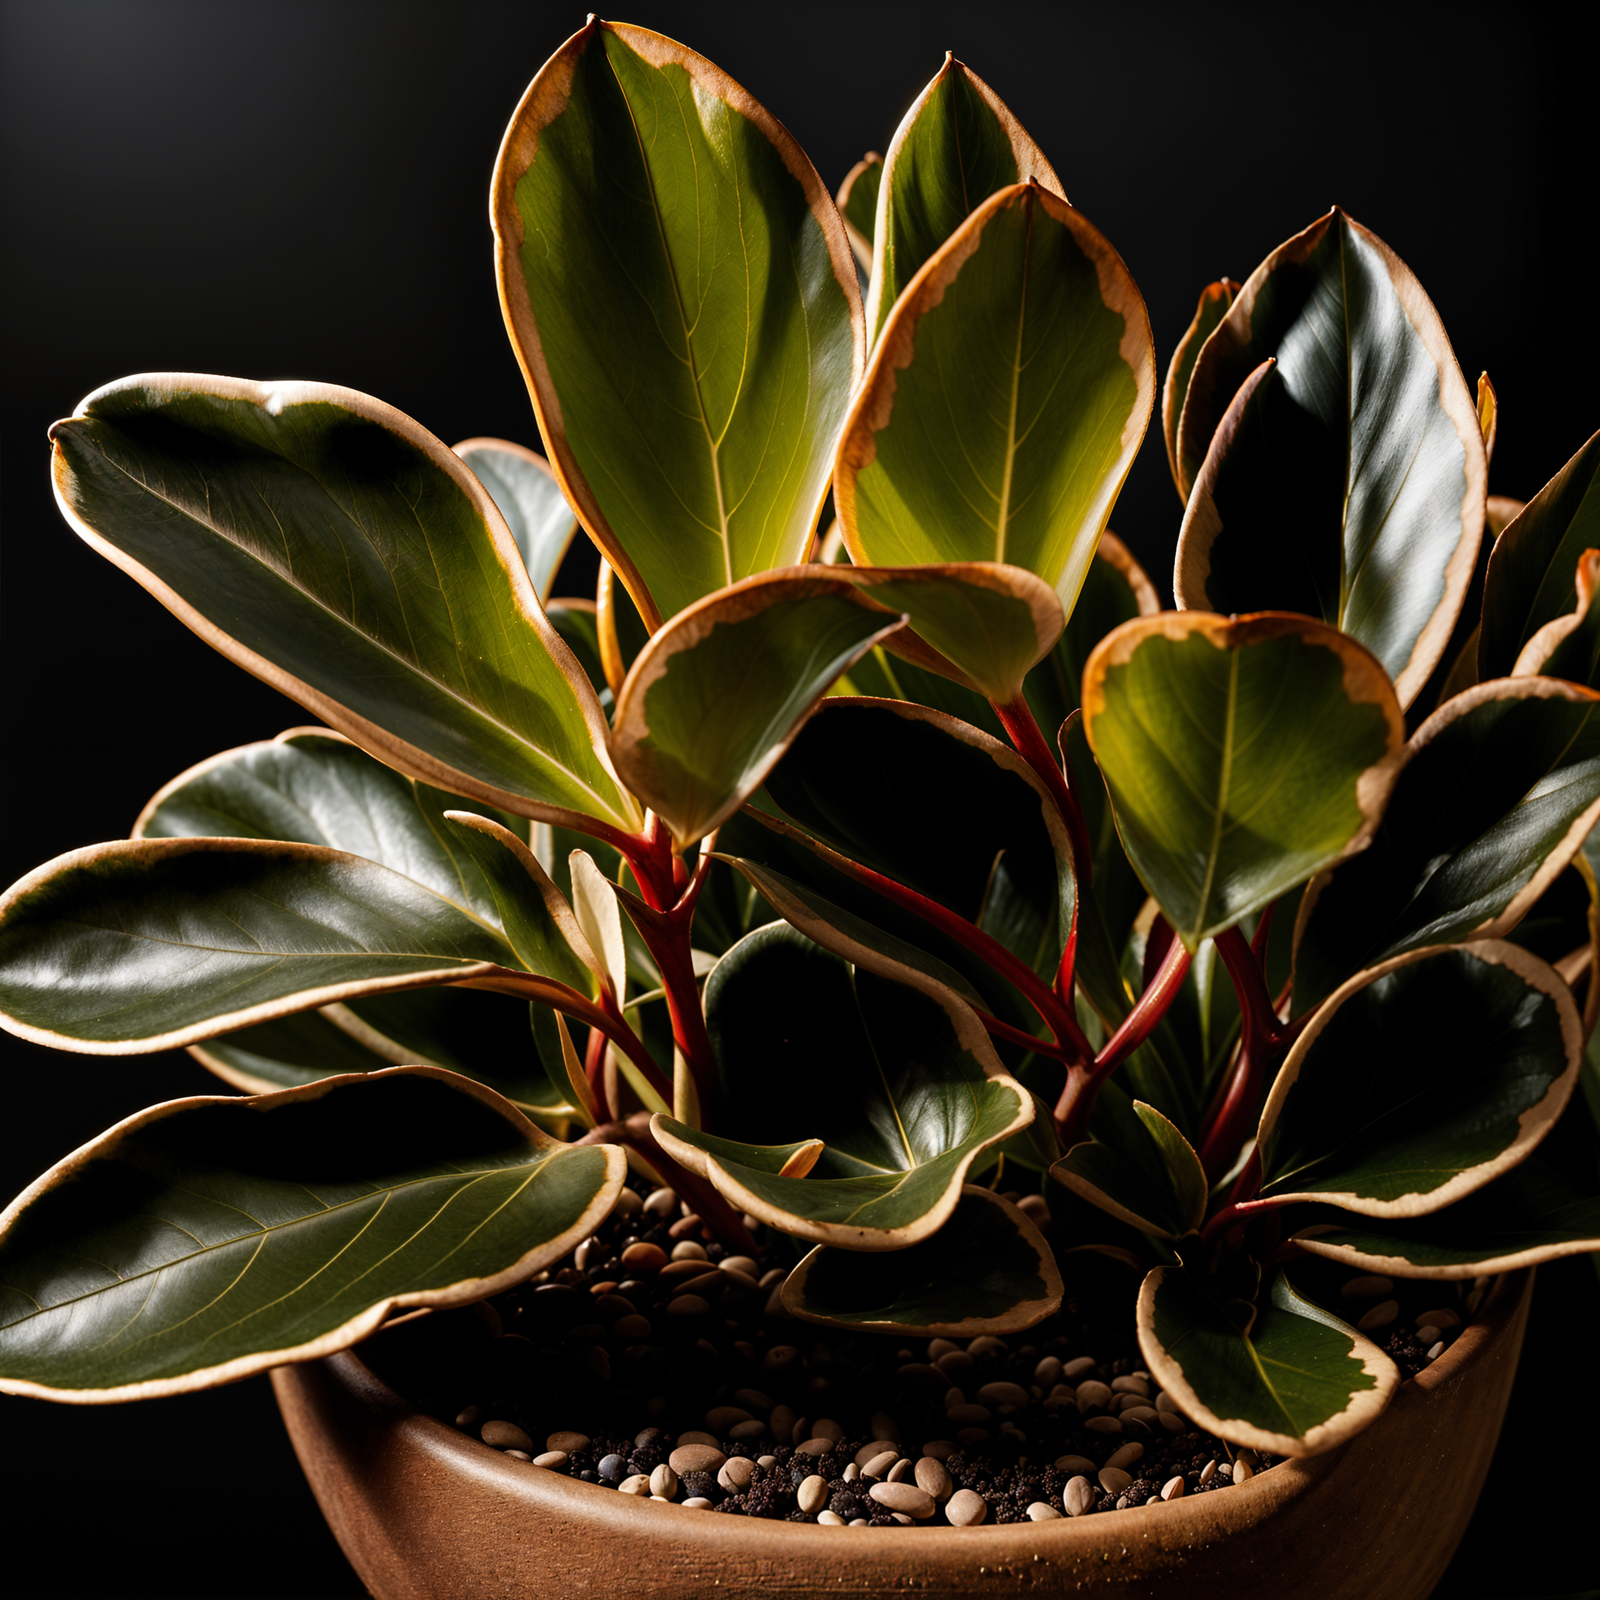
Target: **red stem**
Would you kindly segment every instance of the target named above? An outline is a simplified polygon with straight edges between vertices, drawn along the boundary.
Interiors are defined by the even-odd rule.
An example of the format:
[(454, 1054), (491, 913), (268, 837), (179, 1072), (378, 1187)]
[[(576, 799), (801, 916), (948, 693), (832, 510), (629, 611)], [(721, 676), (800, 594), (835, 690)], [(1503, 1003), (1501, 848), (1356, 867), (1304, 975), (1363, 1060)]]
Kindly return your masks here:
[(589, 1033), (585, 1054), (584, 1069), (600, 1120), (604, 1122), (613, 1119), (617, 1110), (610, 1102), (605, 1079), (605, 1060), (608, 1041), (605, 1034), (597, 1027), (592, 1027)]
[(1081, 808), (1067, 781), (1064, 770), (1044, 738), (1024, 694), (1007, 703), (991, 702), (1013, 746), (1046, 785), (1067, 828), (1074, 858), (1074, 869), (1082, 885), (1087, 887), (1091, 879), (1091, 857), (1086, 826)]
[(1038, 1038), (983, 1011), (977, 1011), (979, 1023), (993, 1036), (1054, 1059), (1065, 1061), (1069, 1058), (1070, 1051), (1060, 1044)]

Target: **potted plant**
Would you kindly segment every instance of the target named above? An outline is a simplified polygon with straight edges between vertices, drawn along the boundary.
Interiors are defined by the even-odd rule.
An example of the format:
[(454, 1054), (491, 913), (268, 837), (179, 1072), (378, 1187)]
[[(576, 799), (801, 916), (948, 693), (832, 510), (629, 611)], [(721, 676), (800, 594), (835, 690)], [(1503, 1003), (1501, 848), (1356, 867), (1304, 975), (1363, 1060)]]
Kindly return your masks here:
[[(453, 456), (407, 418), (350, 391), (182, 378), (112, 384), (55, 431), (58, 492), (78, 529), (206, 637), (335, 727), (221, 755), (161, 791), (127, 842), (55, 861), (12, 891), (0, 934), (5, 1004), (15, 1031), (105, 1053), (188, 1043), (236, 1087), (289, 1086), (261, 1102), (158, 1107), (50, 1174), (7, 1217), (12, 1280), (38, 1305), (11, 1320), (11, 1387), (95, 1399), (182, 1388), (346, 1346), (398, 1308), (470, 1300), (562, 1259), (614, 1207), (629, 1150), (681, 1193), (729, 1247), (749, 1245), (746, 1217), (816, 1246), (784, 1289), (798, 1315), (938, 1334), (973, 1332), (972, 1279), (986, 1273), (985, 1329), (1026, 1328), (1060, 1297), (1053, 1252), (1019, 1210), (962, 1188), (995, 1154), (1054, 1179), (1056, 1248), (1156, 1249), (1139, 1302), (1144, 1360), (1185, 1412), (1236, 1443), (1298, 1455), (1332, 1448), (1382, 1411), (1399, 1376), (1373, 1343), (1308, 1300), (1282, 1268), (1309, 1254), (1453, 1280), (1595, 1246), (1595, 1209), (1526, 1159), (1574, 1096), (1594, 952), (1580, 848), (1600, 802), (1584, 742), (1591, 704), (1585, 516), (1593, 443), (1510, 526), (1486, 574), (1480, 638), (1457, 626), (1478, 565), (1494, 394), (1468, 395), (1427, 297), (1383, 242), (1338, 212), (1291, 239), (1243, 286), (1213, 285), (1167, 376), (1163, 422), (1185, 510), (1173, 613), (1102, 530), (1155, 403), (1154, 349), (1133, 280), (990, 89), (951, 62), (841, 197), (853, 237), (785, 131), (712, 65), (653, 34), (593, 24), (551, 58), (512, 124), (495, 182), (503, 297), (560, 489), (531, 454), (480, 441)], [(182, 1309), (122, 1301), (156, 1241), (114, 1217), (152, 1206), (187, 1237), (213, 1227), (186, 1208), (199, 1181), (215, 1207), (279, 1206), (315, 1172), (354, 1231), (250, 1225), (159, 1275)], [(571, 529), (570, 502), (608, 557), (596, 606), (539, 602)], [(1339, 294), (1348, 326), (1332, 389), (1307, 344)], [(1317, 1375), (1291, 1406), (1262, 1373), (1288, 1351)], [(63, 1255), (107, 1260), (119, 1283), (62, 1285)], [(830, 476), (846, 554), (812, 539)], [(761, 928), (735, 871), (788, 923)], [(1305, 508), (1288, 556), (1277, 523), (1287, 502)], [(850, 247), (873, 269), (863, 317)], [(897, 1117), (911, 1132), (887, 1156), (879, 1128)], [(1539, 907), (1534, 948), (1505, 940)], [(1273, 929), (1293, 982), (1280, 996)]]

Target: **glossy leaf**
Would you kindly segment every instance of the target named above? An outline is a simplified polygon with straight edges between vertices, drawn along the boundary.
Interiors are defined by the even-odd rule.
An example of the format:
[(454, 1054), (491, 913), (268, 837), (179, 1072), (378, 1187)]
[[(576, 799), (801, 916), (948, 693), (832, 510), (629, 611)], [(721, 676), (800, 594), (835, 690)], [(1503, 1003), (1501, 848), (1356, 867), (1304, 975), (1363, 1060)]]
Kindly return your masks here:
[(655, 636), (634, 664), (619, 696), (611, 742), (612, 759), (631, 789), (665, 821), (681, 847), (710, 833), (759, 787), (835, 679), (866, 651), (902, 626), (902, 617), (866, 601), (855, 583), (813, 566), (760, 576), (725, 589), (681, 612)]
[(95, 392), (52, 430), (56, 495), (65, 515), (90, 545), (140, 582), (200, 637), (379, 756), (414, 777), (524, 815), (636, 828), (640, 814), (606, 765), (604, 720), (580, 667), (544, 617), (514, 543), (494, 503), (459, 458), (404, 415), (364, 395), (326, 385), (158, 375), (125, 379)]
[(854, 256), (861, 271), (870, 277), (874, 267), (875, 220), (883, 169), (883, 157), (875, 152), (868, 152), (847, 174), (836, 195), (836, 201)]
[(1186, 1417), (1232, 1443), (1293, 1456), (1317, 1454), (1360, 1432), (1384, 1410), (1401, 1377), (1393, 1362), (1366, 1337), (1298, 1295), (1280, 1272), (1263, 1304), (1228, 1298), (1178, 1269), (1157, 1268), (1146, 1278), (1139, 1297), (1138, 1325), (1141, 1348), (1152, 1375)]
[(1128, 1136), (1114, 1144), (1093, 1141), (1074, 1146), (1051, 1169), (1051, 1175), (1079, 1195), (1144, 1232), (1173, 1239), (1200, 1226), (1205, 1214), (1208, 1185), (1197, 1155), (1174, 1124), (1153, 1107), (1135, 1099)]
[(176, 1046), (299, 1010), (367, 995), (450, 982), (504, 983), (530, 999), (558, 1000), (586, 1015), (587, 1001), (555, 981), (522, 973), (518, 956), (502, 932), (406, 877), (352, 855), (312, 846), (261, 841), (203, 838), (139, 841), (96, 846), (59, 857), (18, 882), (0, 902), (0, 1022), (23, 1037), (95, 1054), (122, 1054)]
[(620, 999), (625, 992), (627, 959), (623, 919), (614, 887), (586, 851), (572, 851), (569, 861), (572, 902), (575, 918), (590, 951), (596, 973), (605, 980), (614, 996)]
[(530, 579), (541, 602), (548, 602), (559, 567), (578, 528), (577, 519), (548, 463), (542, 456), (520, 445), (492, 438), (471, 438), (454, 447), (496, 503), (520, 551)]
[(128, 1119), (45, 1174), (0, 1220), (0, 1390), (76, 1402), (137, 1399), (228, 1382), (288, 1361), (313, 1359), (356, 1343), (400, 1307), (462, 1304), (506, 1288), (566, 1253), (606, 1217), (627, 1171), (620, 1148), (560, 1145), (491, 1093), (448, 1074), (414, 1069), (325, 1082), (259, 1098), (202, 1098), (168, 1103)]
[(1447, 644), (1472, 575), (1483, 529), (1487, 463), (1477, 412), (1437, 314), (1413, 274), (1381, 240), (1337, 210), (1282, 245), (1251, 275), (1200, 353), (1190, 381), (1176, 440), (1180, 469), (1194, 474), (1177, 557), (1175, 585), (1179, 607), (1239, 614), (1269, 609), (1302, 612), (1338, 626), (1369, 649), (1394, 679), (1402, 706), (1415, 699)]
[(1552, 1169), (1532, 1157), (1472, 1195), (1436, 1214), (1373, 1225), (1355, 1216), (1302, 1229), (1293, 1236), (1306, 1250), (1364, 1272), (1426, 1279), (1459, 1280), (1520, 1269), (1574, 1254), (1600, 1250), (1600, 1197), (1580, 1195)]
[(651, 638), (651, 631), (625, 587), (618, 581), (614, 570), (609, 563), (602, 560), (598, 577), (596, 614), (598, 646), (605, 681), (614, 695), (619, 694), (628, 672)]
[(1525, 1158), (1557, 1120), (1575, 1086), (1583, 1049), (1582, 1026), (1569, 988), (1547, 964), (1513, 944), (1486, 942), (1409, 952), (1359, 975), (1332, 995), (1294, 1042), (1263, 1109), (1258, 1135), (1263, 1198), (1322, 1200), (1370, 1217), (1410, 1217), (1434, 1211), (1481, 1187)]
[(654, 32), (592, 19), (543, 66), (511, 121), (495, 174), (491, 204), (503, 304), (552, 463), (585, 524), (620, 574), (651, 628), (696, 600), (745, 576), (804, 560), (826, 490), (835, 439), (866, 351), (856, 272), (839, 214), (810, 163), (779, 122), (711, 62)]
[(1186, 470), (1180, 462), (1177, 440), (1179, 422), (1193, 371), (1203, 345), (1231, 307), (1242, 286), (1227, 277), (1210, 284), (1201, 292), (1194, 317), (1175, 350), (1167, 372), (1162, 395), (1162, 423), (1169, 464), (1180, 498), (1186, 501), (1200, 462), (1193, 461)]
[(605, 675), (601, 657), (599, 626), (595, 601), (582, 598), (566, 597), (550, 601), (546, 613), (552, 625), (572, 651), (597, 696), (602, 708), (609, 709), (612, 697)]
[(1027, 569), (1052, 586), (1069, 615), (1149, 419), (1155, 392), (1153, 344), (1143, 300), (1114, 249), (1082, 215), (1037, 184), (1019, 184), (986, 199), (929, 261), (886, 322), (840, 446), (833, 493), (849, 554), (859, 566), (905, 566), (930, 562), (994, 561)]
[(950, 1219), (934, 1238), (888, 1255), (819, 1246), (803, 1259), (782, 1285), (782, 1303), (792, 1316), (830, 1325), (927, 1337), (964, 1338), (1022, 1331), (1036, 1324), (1059, 1308), (1064, 1291), (1060, 1272), (1046, 1243), (1026, 1215), (990, 1190), (967, 1184)]
[(1404, 729), (1393, 689), (1379, 664), (1351, 639), (1309, 618), (1267, 615), (1232, 620), (1191, 612), (1167, 613), (1125, 624), (1097, 647), (1084, 672), (1084, 729), (1110, 790), (1121, 839), (1132, 865), (1190, 950), (1365, 842), (1377, 821)]
[(1542, 675), (1595, 687), (1600, 674), (1600, 554), (1600, 549), (1586, 549), (1578, 560), (1574, 580), (1576, 604), (1572, 613), (1543, 625), (1524, 646), (1513, 667), (1511, 676)]
[(1446, 703), (1411, 739), (1380, 822), (1367, 849), (1308, 887), (1296, 932), (1293, 1010), (1305, 1012), (1354, 974), (1410, 949), (1506, 934), (1574, 856), (1600, 814), (1600, 694), (1544, 677), (1483, 683)]
[(889, 147), (879, 181), (877, 211), (872, 232), (876, 247), (874, 279), (867, 303), (868, 337), (877, 340), (892, 307), (915, 275), (984, 200), (998, 190), (1034, 179), (1061, 197), (1065, 190), (1047, 160), (992, 88), (948, 53), (942, 67), (904, 116)]
[(1502, 532), (1490, 556), (1477, 664), (1480, 681), (1509, 675), (1528, 642), (1546, 625), (1571, 612), (1576, 602), (1574, 575), (1585, 549), (1600, 547), (1600, 435), (1596, 433)]
[[(1034, 1114), (1032, 1098), (1004, 1071), (972, 1013), (956, 1001), (939, 1001), (841, 961), (781, 923), (753, 932), (723, 958), (706, 981), (706, 1021), (717, 1063), (725, 1137), (756, 1147), (820, 1138), (825, 1147), (808, 1177), (774, 1175), (769, 1164), (705, 1154), (705, 1174), (738, 1208), (793, 1235), (857, 1250), (898, 1250), (938, 1231), (951, 1216), (970, 1165), (982, 1151), (1030, 1123)], [(675, 1136), (703, 1150), (699, 1135), (676, 1127)]]

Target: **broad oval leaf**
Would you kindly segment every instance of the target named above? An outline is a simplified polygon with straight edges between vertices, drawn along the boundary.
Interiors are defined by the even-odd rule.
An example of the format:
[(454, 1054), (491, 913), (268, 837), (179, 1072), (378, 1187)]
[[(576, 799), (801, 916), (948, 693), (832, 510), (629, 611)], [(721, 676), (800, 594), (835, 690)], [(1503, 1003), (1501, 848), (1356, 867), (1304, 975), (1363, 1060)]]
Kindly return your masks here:
[(836, 194), (836, 202), (858, 267), (869, 279), (874, 269), (875, 218), (883, 170), (883, 157), (876, 152), (869, 151), (847, 174)]
[(643, 819), (607, 764), (604, 718), (580, 666), (543, 614), (514, 541), (493, 501), (460, 458), (400, 412), (356, 392), (311, 382), (267, 384), (192, 375), (146, 375), (111, 384), (84, 399), (76, 415), (53, 426), (55, 488), (63, 513), (89, 544), (132, 576), (204, 640), (398, 769), (431, 783), (526, 816), (634, 830)]
[(1512, 520), (1497, 539), (1489, 559), (1478, 653), (1478, 676), (1482, 681), (1510, 674), (1523, 649), (1541, 628), (1572, 611), (1576, 599), (1574, 573), (1585, 549), (1600, 546), (1600, 433), (1596, 433)]
[(496, 503), (516, 543), (540, 602), (548, 602), (556, 574), (578, 528), (577, 519), (546, 459), (523, 446), (499, 439), (474, 437), (454, 447)]
[(1205, 1216), (1207, 1184), (1198, 1156), (1176, 1126), (1152, 1106), (1136, 1100), (1131, 1105), (1132, 1117), (1115, 1143), (1099, 1139), (1074, 1146), (1051, 1169), (1051, 1175), (1074, 1192), (1118, 1218), (1147, 1233), (1173, 1239), (1199, 1227)]
[(824, 1245), (811, 1250), (781, 1286), (782, 1305), (791, 1315), (828, 1325), (925, 1337), (963, 1338), (1018, 1332), (1036, 1325), (1059, 1308), (1065, 1290), (1058, 1266), (1038, 1230), (1022, 1211), (988, 1189), (966, 1184), (951, 1219), (931, 1239), (890, 1254), (851, 1251)]
[(1600, 675), (1600, 588), (1600, 549), (1585, 549), (1577, 563), (1574, 579), (1576, 605), (1571, 613), (1543, 625), (1524, 646), (1512, 668), (1511, 676), (1542, 675), (1594, 687)]
[(831, 198), (800, 148), (770, 113), (708, 60), (646, 29), (591, 20), (544, 65), (512, 118), (497, 164), (491, 201), (502, 301), (551, 461), (590, 533), (622, 576), (651, 629), (695, 600), (750, 574), (803, 561), (821, 508), (838, 430), (866, 353), (859, 292), (849, 244)]
[[(1184, 471), (1180, 463), (1177, 441), (1178, 425), (1194, 368), (1204, 344), (1231, 307), (1242, 286), (1227, 277), (1208, 285), (1201, 293), (1194, 317), (1175, 350), (1163, 385), (1162, 404), (1162, 424), (1170, 469), (1181, 499), (1187, 501), (1194, 473)], [(1193, 470), (1198, 470), (1199, 462), (1194, 462)]]
[(24, 1038), (95, 1054), (124, 1054), (178, 1046), (294, 1011), (387, 991), (466, 981), (493, 983), (588, 1015), (588, 1000), (558, 982), (526, 973), (503, 932), (396, 872), (354, 856), (318, 847), (264, 841), (194, 838), (113, 843), (68, 853), (24, 878), (0, 900), (0, 1023)]
[(875, 249), (874, 276), (867, 303), (868, 338), (877, 340), (892, 307), (916, 274), (985, 199), (1000, 189), (1034, 180), (1063, 197), (1064, 187), (1043, 154), (991, 87), (947, 52), (944, 64), (905, 114), (891, 142), (877, 186), (877, 211), (871, 232)]
[[(942, 1001), (844, 962), (780, 923), (749, 934), (724, 957), (706, 980), (706, 1022), (717, 1062), (724, 1136), (743, 1144), (772, 1147), (818, 1138), (825, 1147), (808, 1177), (785, 1177), (766, 1164), (705, 1154), (706, 1175), (736, 1206), (794, 1236), (857, 1250), (899, 1250), (940, 1230), (955, 1209), (966, 1173), (981, 1152), (1033, 1121), (1033, 1099), (1003, 1070), (974, 1014), (951, 997)], [(700, 1135), (676, 1125), (671, 1133), (691, 1146)]]
[(1339, 858), (1362, 847), (1378, 820), (1405, 730), (1393, 688), (1379, 663), (1347, 636), (1310, 618), (1269, 614), (1232, 619), (1185, 611), (1138, 619), (1119, 628), (1097, 647), (1084, 670), (1084, 728), (1111, 794), (1117, 827), (1129, 859), (1179, 937), (1191, 950)]
[(1310, 885), (1302, 902), (1296, 930), (1293, 1007), (1305, 1013), (1351, 976), (1407, 950), (1508, 933), (1566, 866), (1600, 817), (1600, 693), (1548, 678), (1531, 677), (1482, 683), (1447, 702), (1412, 735), (1382, 817), (1366, 850)]
[(491, 1092), (451, 1074), (413, 1067), (251, 1098), (205, 1097), (158, 1105), (123, 1122), (46, 1173), (0, 1219), (0, 1390), (74, 1402), (121, 1401), (214, 1386), (284, 1363), (321, 1357), (360, 1341), (398, 1307), (461, 1305), (508, 1287), (566, 1253), (606, 1217), (627, 1172), (620, 1147), (561, 1145)]
[(1518, 1164), (1547, 1134), (1573, 1093), (1583, 1053), (1583, 1028), (1570, 989), (1547, 964), (1514, 944), (1487, 942), (1409, 952), (1358, 975), (1333, 994), (1302, 1031), (1281, 1068), (1261, 1115), (1258, 1136), (1263, 1199), (1322, 1201), (1371, 1217), (1413, 1217), (1445, 1207)]
[(1558, 1173), (1533, 1157), (1441, 1213), (1377, 1225), (1352, 1217), (1302, 1228), (1292, 1238), (1307, 1251), (1365, 1272), (1437, 1280), (1459, 1280), (1512, 1271), (1575, 1254), (1600, 1251), (1600, 1197), (1580, 1195)]
[(818, 566), (759, 575), (721, 591), (679, 613), (651, 640), (632, 667), (618, 698), (611, 744), (612, 760), (632, 790), (665, 821), (681, 847), (709, 834), (760, 786), (836, 678), (866, 651), (902, 626), (902, 618), (866, 600), (856, 583)]
[(1185, 1415), (1231, 1443), (1293, 1456), (1317, 1454), (1362, 1431), (1384, 1410), (1401, 1378), (1397, 1367), (1371, 1340), (1298, 1295), (1280, 1272), (1264, 1304), (1226, 1298), (1179, 1269), (1157, 1268), (1148, 1275), (1140, 1291), (1137, 1319), (1141, 1349), (1152, 1374)]
[(1202, 349), (1190, 381), (1176, 440), (1180, 469), (1194, 473), (1174, 575), (1179, 607), (1229, 613), (1280, 610), (1316, 615), (1352, 635), (1384, 663), (1405, 706), (1415, 698), (1444, 650), (1471, 580), (1484, 525), (1487, 461), (1477, 412), (1439, 318), (1415, 277), (1382, 241), (1337, 209), (1280, 247), (1252, 274)]
[(1054, 588), (1068, 616), (1150, 418), (1155, 390), (1153, 342), (1143, 301), (1119, 256), (1086, 218), (1045, 189), (1027, 182), (1003, 190), (984, 201), (922, 268), (889, 317), (847, 424), (834, 479), (835, 500), (849, 553), (857, 565), (905, 566), (933, 562), (994, 561), (1027, 569)]

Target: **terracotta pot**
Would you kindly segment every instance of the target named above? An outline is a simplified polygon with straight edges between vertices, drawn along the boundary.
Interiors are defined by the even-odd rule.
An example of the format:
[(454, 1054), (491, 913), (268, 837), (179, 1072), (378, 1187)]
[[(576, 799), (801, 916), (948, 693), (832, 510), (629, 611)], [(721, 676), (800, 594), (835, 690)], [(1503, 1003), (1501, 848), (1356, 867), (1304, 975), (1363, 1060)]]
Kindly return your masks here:
[(1343, 1447), (1300, 1463), (1286, 1463), (1228, 1490), (1090, 1518), (967, 1529), (842, 1529), (721, 1515), (643, 1501), (516, 1462), (412, 1408), (352, 1352), (273, 1372), (278, 1400), (302, 1465), (340, 1544), (377, 1600), (483, 1600), (483, 1596), (649, 1600), (875, 1594), (903, 1590), (932, 1598), (1090, 1591), (1100, 1600), (1290, 1600), (1423, 1600), (1463, 1536), (1484, 1480), (1510, 1394), (1534, 1276), (1529, 1271), (1501, 1279), (1476, 1320), (1444, 1355), (1401, 1390), (1378, 1423)]

